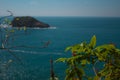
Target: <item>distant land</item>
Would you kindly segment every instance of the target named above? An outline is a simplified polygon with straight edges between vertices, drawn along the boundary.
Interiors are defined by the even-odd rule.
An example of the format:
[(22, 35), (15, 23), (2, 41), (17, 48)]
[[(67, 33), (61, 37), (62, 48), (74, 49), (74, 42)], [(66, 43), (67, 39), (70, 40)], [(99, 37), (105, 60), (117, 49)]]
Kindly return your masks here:
[(38, 20), (33, 17), (29, 16), (23, 16), (19, 17), (14, 17), (14, 19), (13, 19), (11, 24), (13, 28), (14, 27), (34, 27), (45, 28), (50, 27), (50, 25), (46, 23), (42, 22)]

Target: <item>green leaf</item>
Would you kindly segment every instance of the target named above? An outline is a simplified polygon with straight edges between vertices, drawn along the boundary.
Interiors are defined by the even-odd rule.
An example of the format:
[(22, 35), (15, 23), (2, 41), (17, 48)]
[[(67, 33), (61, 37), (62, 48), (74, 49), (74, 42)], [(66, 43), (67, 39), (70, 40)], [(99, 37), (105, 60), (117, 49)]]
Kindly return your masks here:
[(98, 56), (98, 60), (100, 61), (104, 61), (105, 60), (102, 56)]
[(19, 18), (16, 18), (16, 20), (19, 20)]
[(115, 49), (115, 46), (111, 44), (103, 44), (105, 45), (98, 46), (96, 49), (99, 51), (109, 51)]
[(73, 69), (69, 68), (67, 69), (66, 70), (66, 74), (67, 74), (65, 78), (65, 80), (73, 80), (73, 78), (74, 78), (76, 74), (74, 69), (72, 68)]
[(72, 49), (71, 45), (70, 47), (68, 47), (64, 50), (67, 51), (71, 49)]
[(91, 39), (90, 44), (89, 44), (91, 48), (94, 48), (96, 45), (96, 36), (94, 35)]
[(95, 76), (94, 79), (95, 80), (100, 80), (99, 76)]
[(76, 51), (77, 52), (80, 48), (80, 46), (81, 45), (77, 44), (73, 46), (72, 47), (71, 49), (72, 53)]
[(93, 80), (92, 77), (88, 77), (88, 80)]
[(27, 29), (25, 25), (23, 29), (24, 29), (24, 31)]
[(81, 63), (81, 65), (86, 65), (87, 64), (87, 60), (82, 60)]
[(65, 62), (67, 58), (60, 58), (55, 61), (56, 62)]
[(105, 80), (111, 80), (110, 76), (106, 77), (105, 76)]
[(12, 29), (10, 32), (14, 33), (16, 31)]

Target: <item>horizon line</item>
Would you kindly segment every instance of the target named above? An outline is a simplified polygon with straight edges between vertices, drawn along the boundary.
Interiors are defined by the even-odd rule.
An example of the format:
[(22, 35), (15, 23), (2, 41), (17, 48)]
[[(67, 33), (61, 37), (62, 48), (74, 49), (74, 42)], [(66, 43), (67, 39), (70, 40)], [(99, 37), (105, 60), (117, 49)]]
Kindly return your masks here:
[[(14, 17), (29, 16), (36, 17), (82, 17), (86, 18), (84, 17), (89, 18), (87, 17), (92, 18), (120, 18), (120, 16), (44, 16), (32, 15), (15, 15)], [(5, 16), (0, 15), (0, 17), (8, 16), (10, 15), (3, 15)]]

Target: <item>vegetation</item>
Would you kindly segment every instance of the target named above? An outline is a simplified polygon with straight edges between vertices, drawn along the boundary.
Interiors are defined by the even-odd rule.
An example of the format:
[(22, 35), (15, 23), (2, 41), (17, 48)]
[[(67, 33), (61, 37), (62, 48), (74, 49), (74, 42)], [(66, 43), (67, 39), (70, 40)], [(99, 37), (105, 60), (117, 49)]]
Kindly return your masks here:
[[(94, 35), (89, 43), (85, 42), (82, 42), (82, 43), (67, 47), (65, 50), (66, 51), (71, 51), (72, 55), (71, 57), (67, 58), (60, 58), (55, 61), (60, 62), (65, 62), (67, 65), (68, 66), (66, 70), (66, 75), (65, 80), (76, 80), (74, 79), (83, 80), (85, 79), (90, 80), (120, 80), (120, 75), (119, 77), (120, 69), (120, 49), (118, 49), (112, 44), (106, 44), (98, 46), (96, 46), (96, 36)], [(8, 28), (8, 26), (10, 26), (10, 22), (11, 23), (5, 16), (3, 22), (4, 23), (0, 23), (0, 50), (5, 50), (9, 52), (12, 55), (20, 62), (22, 61), (11, 51), (11, 48), (20, 47), (28, 47), (26, 46), (13, 46), (12, 43), (14, 39), (15, 34), (18, 30), (22, 30), (20, 29)], [(8, 69), (9, 65), (13, 62), (11, 59), (6, 62), (5, 67), (7, 67)], [(94, 73), (93, 76), (90, 76), (87, 72), (88, 69), (90, 69), (93, 71), (90, 73)], [(26, 30), (26, 28), (24, 27), (21, 29)], [(48, 45), (48, 43), (44, 44), (47, 45)], [(54, 79), (53, 77), (52, 80)], [(11, 14), (10, 16), (12, 16)], [(54, 76), (53, 74), (52, 76)], [(100, 66), (101, 65), (103, 66)]]
[[(98, 46), (96, 46), (96, 36), (94, 35), (91, 39), (91, 41), (89, 43), (83, 42), (82, 43), (67, 47), (65, 50), (66, 51), (71, 51), (72, 55), (71, 57), (67, 58), (60, 58), (55, 61), (60, 62), (65, 62), (67, 65), (68, 66), (66, 70), (66, 75), (65, 80), (77, 80), (75, 79), (80, 80), (120, 80), (120, 75), (119, 77), (120, 69), (120, 49), (118, 49), (114, 46), (116, 45), (110, 44), (106, 44)], [(88, 69), (92, 69), (91, 73), (95, 73), (94, 74), (93, 76), (88, 76), (90, 75), (86, 73), (89, 71), (85, 71)]]
[[(17, 31), (24, 30), (25, 32), (26, 28), (17, 29), (9, 27), (11, 26), (11, 20), (8, 19), (12, 17), (13, 17), (13, 13), (11, 11), (7, 11), (11, 13), (10, 14), (9, 16), (5, 16), (0, 18), (0, 51), (3, 50), (7, 51), (8, 52), (13, 56), (20, 62), (22, 61), (19, 59), (20, 58), (16, 56), (11, 49), (16, 47), (18, 46), (13, 45), (14, 41), (16, 37), (14, 37), (19, 35), (15, 33), (19, 32)], [(13, 61), (11, 60), (10, 60), (11, 62)]]
[[(3, 52), (1, 51), (5, 51), (4, 53), (8, 53), (14, 57), (15, 59), (14, 61), (20, 62), (18, 63), (23, 66), (24, 65), (22, 61), (19, 56), (18, 56), (15, 54), (13, 49), (20, 48), (18, 47), (29, 48), (41, 48), (39, 49), (44, 48), (46, 48), (50, 43), (51, 42), (46, 42), (42, 44), (44, 45), (36, 47), (32, 46), (30, 46), (22, 44), (20, 45), (14, 44), (14, 42), (16, 38), (17, 35), (17, 37), (21, 35), (25, 35), (27, 32), (27, 28), (25, 26), (20, 28), (14, 28), (10, 27), (11, 25), (11, 20), (8, 18), (13, 18), (13, 13), (11, 11), (7, 11), (11, 14), (8, 16), (0, 17), (0, 80), (2, 79), (3, 80), (10, 80), (6, 77), (9, 77), (5, 74), (7, 74), (11, 76), (9, 73), (11, 73), (7, 70), (12, 66), (13, 60), (14, 59), (9, 58), (11, 59), (6, 59), (6, 61), (3, 60), (3, 58), (1, 58), (2, 53), (4, 56)], [(15, 73), (12, 71), (11, 69), (12, 73)], [(22, 69), (21, 71), (23, 71)], [(18, 33), (19, 32), (21, 33)]]
[[(0, 80), (9, 80), (9, 79), (12, 75), (13, 74), (14, 74), (14, 70), (10, 70), (12, 65), (14, 62), (13, 63), (14, 59), (12, 58), (7, 56), (5, 60), (3, 57), (3, 55), (6, 55), (7, 53), (14, 57), (16, 61), (17, 62), (21, 65), (23, 65), (23, 63), (19, 56), (18, 56), (14, 53), (12, 49), (16, 48), (18, 46), (14, 45), (13, 46), (14, 41), (16, 38), (16, 36), (20, 36), (16, 33), (19, 31), (24, 29), (19, 29), (11, 28), (10, 25), (11, 27), (11, 22), (10, 18), (14, 17), (13, 16), (13, 13), (11, 11), (7, 11), (11, 14), (7, 16), (0, 17)], [(24, 30), (25, 32), (25, 27)], [(12, 73), (10, 73), (11, 71)]]

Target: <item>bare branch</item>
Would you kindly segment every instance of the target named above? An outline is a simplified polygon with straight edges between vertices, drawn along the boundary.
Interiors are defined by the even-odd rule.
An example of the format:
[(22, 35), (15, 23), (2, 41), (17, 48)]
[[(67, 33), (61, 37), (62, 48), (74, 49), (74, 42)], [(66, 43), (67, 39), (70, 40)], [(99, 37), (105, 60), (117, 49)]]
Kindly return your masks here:
[(13, 15), (12, 11), (8, 10), (6, 11), (10, 13), (9, 17), (10, 16), (14, 16)]
[(23, 63), (20, 58), (15, 55), (10, 49), (6, 49), (12, 56), (16, 58), (16, 61), (17, 59), (19, 63), (23, 65)]

